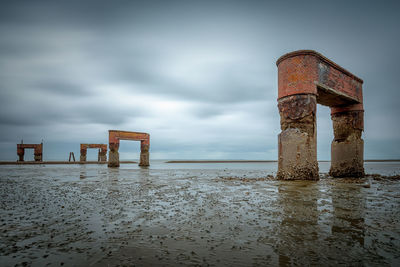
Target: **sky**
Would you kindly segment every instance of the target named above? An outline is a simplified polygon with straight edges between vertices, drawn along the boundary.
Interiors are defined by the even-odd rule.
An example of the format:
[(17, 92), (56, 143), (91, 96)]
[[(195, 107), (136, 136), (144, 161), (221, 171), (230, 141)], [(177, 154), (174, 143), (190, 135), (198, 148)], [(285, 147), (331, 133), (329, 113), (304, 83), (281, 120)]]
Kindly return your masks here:
[[(400, 33), (399, 1), (149, 1), (2, 1), (0, 5), (0, 160), (17, 160), (16, 145), (22, 140), (26, 143), (44, 143), (44, 160), (66, 160), (72, 151), (79, 158), (79, 143), (108, 143), (108, 129), (147, 132), (151, 137), (151, 159), (240, 159), (277, 160), (277, 136), (280, 131), (279, 115), (277, 107), (277, 72), (276, 61), (281, 55), (295, 50), (308, 49), (316, 50), (364, 80), (363, 86), (365, 115), (364, 148), (366, 159), (387, 159), (400, 158), (399, 91)], [(318, 156), (320, 160), (330, 160), (330, 146), (333, 136), (329, 107), (317, 106)], [(139, 155), (139, 142), (121, 141), (120, 159), (137, 159)], [(88, 160), (97, 160), (97, 150), (88, 153)], [(33, 159), (33, 152), (26, 151), (26, 159)]]

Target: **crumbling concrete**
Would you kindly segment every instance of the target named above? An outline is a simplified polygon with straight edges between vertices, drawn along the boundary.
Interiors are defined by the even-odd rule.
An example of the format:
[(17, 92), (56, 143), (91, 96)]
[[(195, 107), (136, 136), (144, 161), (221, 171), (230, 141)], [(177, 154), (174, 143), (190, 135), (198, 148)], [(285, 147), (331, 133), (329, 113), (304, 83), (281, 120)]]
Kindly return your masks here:
[(361, 137), (363, 127), (362, 80), (317, 52), (310, 50), (299, 50), (285, 55), (278, 59), (277, 63), (278, 69), (278, 107), (280, 114), (282, 132), (278, 136), (279, 152), (278, 171), (277, 175), (279, 179), (309, 179), (314, 180), (319, 179), (316, 148), (316, 103), (330, 106), (335, 134), (335, 138), (332, 143), (332, 161), (330, 174), (335, 177), (350, 176), (358, 177), (364, 175), (363, 162), (363, 141)]
[(133, 132), (113, 130), (109, 130), (109, 160), (108, 167), (119, 167), (119, 146), (120, 140), (133, 140), (141, 142), (141, 150), (139, 166), (149, 166), (149, 158), (150, 136), (148, 133)]
[(281, 119), (281, 132), (278, 137), (279, 156), (278, 163), (278, 171), (277, 175), (279, 179), (286, 179), (290, 180), (295, 179), (318, 180), (318, 167), (316, 151), (316, 125), (315, 121), (316, 107), (316, 96), (311, 94), (305, 94), (303, 95), (296, 95), (283, 98), (278, 101), (278, 106)]
[(349, 111), (347, 112), (335, 113), (331, 115), (333, 123), (334, 135), (334, 139), (331, 146), (331, 162), (330, 175), (336, 177), (360, 177), (364, 176), (363, 157), (363, 151), (364, 143), (361, 137), (363, 129), (363, 111)]
[(107, 161), (107, 144), (80, 144), (80, 162), (86, 162), (87, 156), (87, 149), (98, 149), (98, 162), (103, 162)]
[(25, 149), (34, 149), (34, 160), (38, 162), (44, 161), (43, 160), (43, 143), (37, 144), (26, 144), (20, 143), (22, 144), (17, 144), (17, 154), (19, 158), (19, 161), (23, 162), (24, 161), (24, 157)]

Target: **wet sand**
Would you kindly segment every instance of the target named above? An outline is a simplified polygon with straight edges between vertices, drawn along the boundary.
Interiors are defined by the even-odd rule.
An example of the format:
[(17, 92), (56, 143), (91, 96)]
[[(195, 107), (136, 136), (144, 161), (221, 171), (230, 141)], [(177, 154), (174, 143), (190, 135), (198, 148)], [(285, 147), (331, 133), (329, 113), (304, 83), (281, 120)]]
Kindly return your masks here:
[(148, 169), (128, 168), (110, 169), (103, 165), (0, 166), (0, 261), (2, 266), (28, 265), (37, 266), (177, 266), (182, 265), (209, 266), (321, 265), (335, 266), (339, 264), (357, 266), (361, 265), (390, 266), (400, 265), (400, 182), (395, 176), (391, 179), (377, 175), (359, 179), (333, 179), (323, 176), (319, 182), (305, 181), (278, 181), (273, 178), (274, 173), (263, 170), (217, 169)]

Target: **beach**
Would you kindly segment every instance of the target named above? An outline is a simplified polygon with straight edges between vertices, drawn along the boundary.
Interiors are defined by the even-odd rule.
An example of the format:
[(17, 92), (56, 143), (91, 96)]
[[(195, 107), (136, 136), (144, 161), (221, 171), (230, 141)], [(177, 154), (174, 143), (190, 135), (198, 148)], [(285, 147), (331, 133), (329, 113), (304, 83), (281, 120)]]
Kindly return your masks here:
[(109, 168), (105, 165), (0, 165), (0, 261), (2, 266), (176, 266), (180, 265), (211, 266), (322, 265), (366, 265), (395, 266), (400, 264), (400, 199), (399, 162), (365, 162), (366, 177), (359, 179), (345, 178), (335, 179), (328, 177), (329, 162), (320, 162), (320, 181), (280, 181), (275, 179), (277, 162), (229, 163), (186, 163), (168, 164), (163, 161), (152, 161), (150, 168), (141, 168), (134, 164), (125, 164), (118, 168)]

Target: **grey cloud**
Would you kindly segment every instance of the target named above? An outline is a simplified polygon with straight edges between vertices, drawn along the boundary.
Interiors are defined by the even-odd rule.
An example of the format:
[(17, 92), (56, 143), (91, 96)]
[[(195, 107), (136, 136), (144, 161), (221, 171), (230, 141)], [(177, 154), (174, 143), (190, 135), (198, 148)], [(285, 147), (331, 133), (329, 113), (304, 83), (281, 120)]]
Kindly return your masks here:
[[(276, 106), (277, 86), (275, 60), (284, 53), (299, 49), (315, 49), (349, 70), (364, 79), (365, 114), (366, 118), (365, 150), (369, 157), (384, 157), (384, 148), (388, 148), (388, 155), (399, 158), (399, 140), (390, 135), (380, 142), (368, 135), (367, 130), (375, 136), (378, 128), (382, 131), (400, 131), (397, 122), (400, 111), (396, 101), (400, 96), (397, 84), (397, 45), (400, 40), (398, 14), (399, 2), (391, 1), (381, 4), (371, 1), (354, 2), (340, 1), (330, 2), (312, 1), (287, 3), (266, 1), (116, 1), (11, 1), (2, 3), (0, 11), (0, 123), (2, 140), (12, 141), (22, 135), (40, 138), (42, 130), (61, 126), (71, 133), (75, 129), (83, 129), (82, 137), (93, 134), (85, 126), (99, 123), (101, 131), (109, 127), (145, 128), (154, 133), (155, 139), (152, 148), (154, 152), (195, 151), (206, 157), (208, 151), (222, 151), (252, 155), (263, 153), (273, 159), (276, 155), (268, 154), (276, 148), (276, 135), (279, 130), (279, 117)], [(176, 100), (187, 104), (179, 118), (164, 117), (162, 113), (152, 113), (152, 98), (159, 100)], [(136, 94), (150, 96), (146, 107), (137, 107), (119, 103), (135, 97)], [(112, 95), (97, 90), (103, 86), (126, 91), (126, 99), (110, 99)], [(226, 130), (211, 122), (225, 115), (232, 115), (234, 126)], [(242, 123), (256, 132), (247, 133), (243, 130), (227, 137), (230, 129), (239, 129)], [(205, 141), (196, 136), (196, 132), (207, 133), (214, 139)], [(163, 137), (158, 127), (174, 134)], [(321, 144), (329, 144), (328, 137), (321, 136)], [(193, 129), (185, 129), (184, 124), (191, 121)], [(143, 124), (129, 125), (133, 121)], [(206, 132), (200, 127), (210, 127)], [(377, 120), (384, 115), (385, 121)]]

